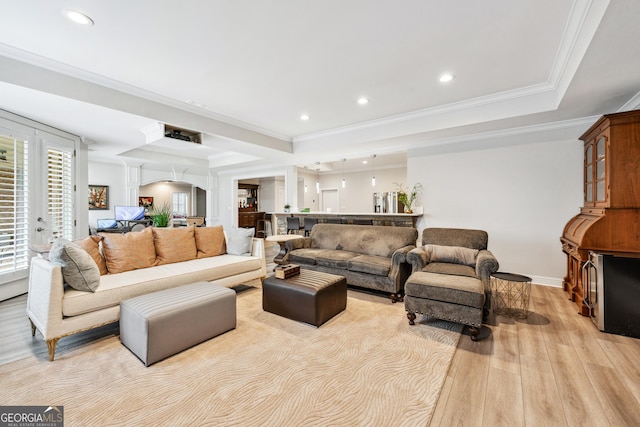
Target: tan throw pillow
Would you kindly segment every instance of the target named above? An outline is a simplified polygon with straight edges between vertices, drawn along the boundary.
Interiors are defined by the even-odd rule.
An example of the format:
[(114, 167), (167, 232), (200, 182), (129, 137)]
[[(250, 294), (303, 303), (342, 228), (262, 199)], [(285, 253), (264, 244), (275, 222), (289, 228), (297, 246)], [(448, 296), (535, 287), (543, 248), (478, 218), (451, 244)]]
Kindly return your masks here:
[(195, 239), (197, 250), (197, 258), (211, 257), (221, 255), (226, 253), (226, 247), (223, 226), (204, 227), (195, 227)]
[(460, 264), (471, 266), (475, 266), (476, 258), (479, 252), (478, 250), (469, 248), (453, 246), (425, 245), (426, 251), (430, 254), (429, 258), (429, 262), (440, 262)]
[(66, 284), (79, 291), (94, 292), (96, 288), (100, 285), (100, 275), (98, 267), (90, 255), (84, 249), (73, 243), (60, 239), (56, 239), (52, 246), (49, 254), (49, 258), (52, 264), (61, 266), (62, 275)]
[(153, 227), (153, 237), (157, 257), (156, 261), (156, 265), (168, 264), (195, 259), (197, 254), (196, 243), (194, 236), (194, 226), (189, 227), (169, 228), (159, 228)]
[(76, 240), (72, 243), (74, 243), (86, 251), (96, 263), (99, 269), (100, 275), (108, 274), (108, 271), (105, 260), (99, 248), (99, 243), (102, 239), (102, 237), (93, 235), (80, 240)]
[(112, 274), (153, 266), (156, 259), (156, 254), (153, 239), (152, 229), (150, 227), (140, 232), (130, 232), (122, 234), (114, 233), (102, 233), (98, 234), (103, 238), (103, 250), (108, 272)]

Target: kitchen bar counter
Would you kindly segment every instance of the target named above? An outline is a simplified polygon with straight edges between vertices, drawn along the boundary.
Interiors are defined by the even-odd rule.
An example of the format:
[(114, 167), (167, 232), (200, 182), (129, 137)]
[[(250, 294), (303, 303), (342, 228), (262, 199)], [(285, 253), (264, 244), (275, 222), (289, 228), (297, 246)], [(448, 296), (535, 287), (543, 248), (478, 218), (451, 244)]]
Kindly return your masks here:
[(313, 218), (317, 218), (319, 223), (326, 223), (328, 218), (340, 218), (343, 224), (353, 224), (358, 222), (358, 220), (371, 220), (373, 225), (384, 226), (394, 226), (415, 227), (418, 219), (423, 214), (387, 213), (343, 212), (269, 212), (266, 214), (271, 215), (271, 221), (273, 225), (273, 234), (286, 234), (286, 217), (300, 217), (303, 222), (306, 217)]

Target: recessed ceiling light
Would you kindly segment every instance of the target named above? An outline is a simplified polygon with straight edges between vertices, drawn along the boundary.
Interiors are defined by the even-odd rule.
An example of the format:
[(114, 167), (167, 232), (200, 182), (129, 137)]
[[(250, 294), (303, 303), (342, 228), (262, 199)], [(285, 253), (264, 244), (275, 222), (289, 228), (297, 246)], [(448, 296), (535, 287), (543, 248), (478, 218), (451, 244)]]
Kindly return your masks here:
[(92, 26), (94, 23), (92, 19), (86, 15), (80, 12), (72, 10), (65, 10), (63, 11), (66, 17), (76, 23), (83, 25)]
[(363, 164), (367, 164), (369, 162), (367, 160), (363, 160), (362, 162)]
[(362, 97), (357, 100), (358, 104), (363, 105), (365, 105), (369, 103), (369, 99), (365, 97)]
[(310, 116), (306, 114), (302, 114), (300, 117), (301, 120), (306, 121), (310, 119)]
[(439, 81), (442, 83), (444, 83), (452, 81), (455, 77), (453, 74), (449, 73), (444, 73), (439, 77)]

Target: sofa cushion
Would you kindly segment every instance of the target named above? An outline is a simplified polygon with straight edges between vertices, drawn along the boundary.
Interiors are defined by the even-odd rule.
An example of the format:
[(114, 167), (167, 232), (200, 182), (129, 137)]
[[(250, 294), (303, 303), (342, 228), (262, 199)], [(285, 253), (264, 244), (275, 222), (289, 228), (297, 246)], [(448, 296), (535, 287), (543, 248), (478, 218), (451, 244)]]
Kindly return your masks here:
[(194, 235), (194, 226), (189, 227), (165, 228), (152, 227), (153, 233), (153, 241), (156, 253), (156, 265), (168, 264), (195, 259), (197, 254), (196, 243)]
[(221, 256), (198, 259), (177, 263), (161, 265), (114, 274), (99, 276), (100, 284), (95, 293), (80, 292), (72, 289), (66, 290), (64, 294), (62, 309), (64, 316), (74, 316), (116, 306), (126, 299), (145, 294), (158, 290), (166, 289), (201, 281), (209, 281), (222, 280), (244, 274), (252, 276), (255, 271), (262, 269), (263, 258), (253, 256), (238, 256), (225, 254)]
[(476, 259), (479, 252), (477, 249), (455, 246), (446, 246), (429, 244), (424, 246), (425, 250), (429, 255), (429, 262), (439, 262), (461, 264), (471, 266), (475, 266)]
[(203, 258), (221, 255), (226, 253), (226, 246), (223, 228), (220, 224), (220, 226), (206, 227), (195, 227), (195, 239), (197, 251), (197, 258)]
[(255, 228), (233, 228), (227, 236), (226, 243), (226, 249), (228, 254), (237, 255), (248, 255), (251, 253), (252, 241), (255, 232)]
[(475, 278), (425, 272), (416, 272), (411, 275), (405, 284), (405, 294), (409, 296), (445, 302), (479, 308), (483, 307), (485, 300), (484, 288), (480, 280)]
[(130, 232), (122, 234), (112, 233), (98, 233), (102, 238), (103, 250), (107, 267), (110, 274), (114, 274), (153, 266), (156, 259), (156, 254), (153, 239), (152, 227), (149, 227), (140, 232)]
[(305, 264), (316, 265), (316, 258), (323, 253), (329, 251), (326, 249), (304, 248), (300, 249), (296, 249), (288, 253), (288, 261), (293, 263), (300, 264)]
[(381, 276), (388, 276), (391, 268), (392, 262), (391, 258), (366, 255), (360, 255), (348, 260), (347, 269), (351, 271), (360, 272)]
[(349, 260), (358, 256), (359, 254), (343, 250), (327, 250), (319, 254), (316, 258), (316, 264), (320, 266), (325, 267), (339, 269), (347, 269)]
[(98, 267), (101, 276), (109, 272), (108, 271), (104, 257), (101, 252), (99, 247), (99, 243), (103, 238), (100, 236), (92, 235), (82, 239), (76, 240), (73, 242), (86, 251), (96, 263)]
[(49, 258), (52, 264), (61, 266), (62, 275), (66, 284), (79, 291), (86, 292), (94, 292), (96, 288), (100, 285), (100, 273), (97, 265), (90, 255), (82, 248), (75, 243), (56, 239), (49, 253)]
[(463, 276), (477, 278), (475, 270), (473, 267), (459, 264), (433, 262), (435, 263), (430, 263), (425, 266), (422, 271), (432, 273), (445, 274), (459, 276)]

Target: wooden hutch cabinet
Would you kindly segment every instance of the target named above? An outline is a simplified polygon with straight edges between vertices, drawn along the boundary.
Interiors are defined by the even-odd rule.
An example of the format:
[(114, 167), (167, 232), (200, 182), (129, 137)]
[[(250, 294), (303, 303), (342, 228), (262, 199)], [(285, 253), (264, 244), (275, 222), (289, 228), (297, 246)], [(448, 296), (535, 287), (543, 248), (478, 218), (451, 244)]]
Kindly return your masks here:
[(603, 116), (579, 138), (584, 141), (584, 205), (579, 213), (566, 224), (561, 239), (563, 251), (567, 254), (567, 272), (563, 282), (564, 290), (568, 292), (570, 299), (576, 303), (580, 314), (587, 316), (591, 314), (588, 305), (584, 302), (582, 268), (591, 251), (623, 256), (640, 257), (640, 110)]
[(264, 220), (264, 212), (259, 211), (259, 200), (258, 195), (259, 186), (252, 184), (246, 184), (238, 183), (238, 227), (251, 228), (255, 228), (257, 234), (262, 225), (259, 220)]

